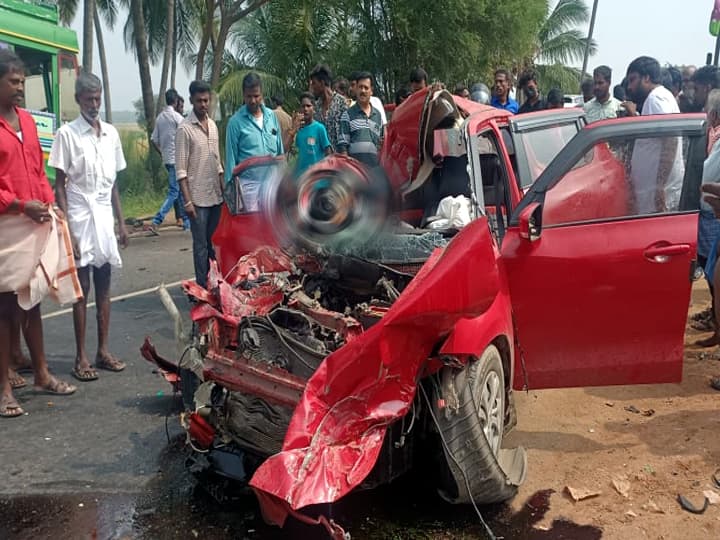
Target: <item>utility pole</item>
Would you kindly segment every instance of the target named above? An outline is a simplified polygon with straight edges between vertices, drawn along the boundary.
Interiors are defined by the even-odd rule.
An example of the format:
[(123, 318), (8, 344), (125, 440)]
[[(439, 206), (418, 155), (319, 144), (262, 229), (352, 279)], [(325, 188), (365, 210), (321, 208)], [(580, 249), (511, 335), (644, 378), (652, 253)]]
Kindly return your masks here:
[(584, 55), (583, 64), (580, 76), (580, 84), (582, 84), (583, 79), (585, 75), (589, 58), (590, 47), (593, 35), (596, 16), (598, 5), (598, 0), (594, 0), (590, 23), (588, 33), (586, 45)]

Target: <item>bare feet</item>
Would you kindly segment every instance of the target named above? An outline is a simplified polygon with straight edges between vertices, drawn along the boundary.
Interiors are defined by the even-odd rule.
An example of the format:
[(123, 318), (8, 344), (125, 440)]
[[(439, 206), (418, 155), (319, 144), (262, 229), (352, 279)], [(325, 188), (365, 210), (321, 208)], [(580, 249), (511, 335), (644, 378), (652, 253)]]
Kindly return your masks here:
[(27, 384), (25, 378), (18, 374), (13, 368), (8, 368), (8, 376), (10, 385), (13, 390), (19, 389), (25, 387)]
[(71, 395), (78, 389), (75, 386), (62, 381), (51, 375), (49, 375), (48, 381), (40, 382), (36, 379), (34, 387), (36, 392), (54, 395)]
[(95, 361), (95, 365), (98, 369), (102, 369), (110, 371), (117, 372), (124, 370), (126, 366), (124, 362), (120, 361), (108, 352), (98, 352)]
[(20, 406), (11, 393), (4, 393), (0, 398), (0, 417), (9, 418), (16, 417), (20, 416), (24, 414), (24, 410)]

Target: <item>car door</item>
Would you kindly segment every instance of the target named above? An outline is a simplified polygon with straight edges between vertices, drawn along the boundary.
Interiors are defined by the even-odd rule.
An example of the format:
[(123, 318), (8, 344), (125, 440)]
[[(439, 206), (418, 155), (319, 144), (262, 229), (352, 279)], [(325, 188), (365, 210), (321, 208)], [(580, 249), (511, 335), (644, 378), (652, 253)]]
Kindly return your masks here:
[(606, 122), (583, 129), (553, 160), (513, 212), (501, 249), (501, 257), (508, 279), (517, 334), (517, 361), (515, 388), (540, 388), (674, 382), (681, 381), (685, 325), (695, 265), (699, 194), (706, 129), (703, 115), (667, 115)]

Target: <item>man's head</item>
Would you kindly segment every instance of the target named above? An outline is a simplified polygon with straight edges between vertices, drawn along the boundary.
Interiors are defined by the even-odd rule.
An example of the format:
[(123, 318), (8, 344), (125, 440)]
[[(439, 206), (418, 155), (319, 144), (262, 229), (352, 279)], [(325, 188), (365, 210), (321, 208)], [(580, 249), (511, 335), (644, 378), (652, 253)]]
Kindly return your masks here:
[(367, 72), (360, 72), (358, 76), (356, 87), (357, 98), (357, 102), (362, 106), (368, 105), (370, 102), (370, 98), (373, 94), (373, 77), (371, 73)]
[(395, 105), (398, 106), (406, 100), (412, 93), (408, 85), (401, 85), (395, 93)]
[(692, 65), (684, 66), (681, 73), (682, 79), (682, 91), (688, 99), (692, 100), (694, 96), (694, 85), (692, 79), (697, 70), (696, 66)]
[(81, 113), (91, 123), (97, 120), (99, 116), (99, 111), (102, 99), (102, 84), (100, 80), (96, 75), (86, 72), (81, 72), (76, 81), (75, 86), (75, 99), (80, 107)]
[(720, 89), (714, 89), (709, 92), (706, 103), (707, 121), (711, 127), (717, 127), (720, 123)]
[(557, 88), (553, 88), (548, 92), (546, 101), (547, 103), (547, 108), (549, 109), (564, 108), (564, 96), (563, 91)]
[(621, 84), (619, 84), (613, 87), (613, 97), (614, 97), (620, 101), (625, 101), (627, 100), (626, 89), (625, 85)]
[(300, 97), (300, 108), (303, 115), (303, 119), (306, 124), (312, 122), (314, 115), (314, 96), (308, 92), (304, 92)]
[(692, 81), (694, 85), (694, 103), (703, 108), (705, 105), (710, 91), (714, 89), (720, 88), (720, 71), (717, 66), (707, 65), (697, 70), (693, 76)]
[(251, 72), (243, 77), (242, 86), (244, 103), (251, 115), (259, 116), (262, 112), (263, 97), (262, 90), (262, 83), (260, 77), (257, 73)]
[(174, 108), (175, 108), (176, 112), (177, 112), (182, 115), (184, 114), (184, 100), (185, 99), (180, 96), (178, 96), (178, 98)]
[(313, 95), (318, 98), (325, 94), (328, 89), (331, 89), (332, 85), (332, 73), (329, 67), (324, 64), (319, 64), (313, 68), (313, 69), (310, 73), (310, 90)]
[(347, 79), (343, 78), (340, 78), (335, 81), (333, 88), (336, 92), (340, 94), (344, 97), (349, 97), (349, 83)]
[(673, 96), (677, 98), (682, 88), (682, 76), (680, 71), (676, 68), (672, 66), (668, 66), (662, 69), (662, 85), (673, 94)]
[(411, 91), (414, 92), (424, 89), (428, 86), (427, 82), (428, 76), (426, 71), (420, 67), (416, 67), (416, 68), (412, 70), (409, 77), (410, 87)]
[(356, 92), (357, 78), (360, 72), (361, 71), (353, 71), (349, 77), (349, 95), (352, 99), (356, 99)]
[(282, 95), (276, 94), (271, 97), (270, 100), (272, 104), (275, 109), (282, 107), (284, 103), (284, 99)]
[(627, 80), (627, 92), (629, 99), (636, 103), (640, 103), (644, 101), (650, 92), (662, 82), (662, 71), (659, 63), (656, 59), (646, 56), (641, 56), (632, 61), (628, 67), (626, 76)]
[(607, 66), (603, 65), (595, 68), (593, 72), (593, 94), (597, 100), (603, 103), (609, 99), (612, 79), (612, 70)]
[(583, 101), (586, 102), (590, 101), (594, 96), (594, 79), (584, 79), (581, 84), (581, 93), (583, 97)]
[(459, 84), (456, 84), (453, 92), (454, 95), (465, 98), (465, 99), (469, 99), (470, 95), (469, 88), (468, 90), (467, 86), (461, 83), (457, 83)]
[(166, 105), (171, 107), (176, 108), (179, 98), (179, 94), (176, 90), (171, 88), (165, 92), (165, 97)]
[(23, 63), (15, 53), (6, 49), (0, 49), (0, 107), (8, 108), (20, 105), (24, 98), (24, 83), (25, 79)]
[(207, 82), (200, 80), (196, 80), (190, 83), (189, 91), (190, 101), (193, 106), (193, 111), (196, 117), (201, 120), (207, 116), (209, 110), (211, 98), (211, 87)]
[(532, 70), (528, 70), (521, 74), (518, 83), (518, 88), (522, 90), (527, 100), (533, 102), (539, 98), (539, 92), (536, 73)]
[(508, 71), (504, 69), (497, 69), (494, 74), (494, 79), (493, 94), (497, 97), (506, 100), (509, 94), (511, 83), (511, 79), (510, 75)]

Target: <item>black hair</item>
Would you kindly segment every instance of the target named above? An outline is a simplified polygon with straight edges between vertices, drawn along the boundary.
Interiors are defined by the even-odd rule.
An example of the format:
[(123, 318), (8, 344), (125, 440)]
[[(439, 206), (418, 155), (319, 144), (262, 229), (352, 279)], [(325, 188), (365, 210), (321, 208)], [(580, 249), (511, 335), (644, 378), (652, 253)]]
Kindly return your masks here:
[(332, 87), (332, 73), (329, 67), (325, 64), (319, 64), (314, 67), (310, 73), (310, 79), (315, 79), (323, 83), (327, 87)]
[(512, 81), (511, 75), (510, 75), (509, 71), (503, 68), (499, 68), (501, 69), (497, 69), (494, 73), (494, 78), (497, 78), (498, 75), (504, 75), (507, 81), (510, 82)]
[(303, 99), (309, 99), (314, 106), (315, 101), (315, 97), (309, 92), (304, 92), (300, 95), (299, 99), (301, 103)]
[(628, 67), (627, 72), (627, 76), (632, 72), (636, 73), (643, 79), (646, 75), (653, 84), (661, 84), (662, 80), (662, 74), (659, 62), (654, 58), (646, 56), (641, 56), (632, 61)]
[(24, 64), (17, 54), (8, 49), (0, 49), (0, 77), (4, 77), (9, 72), (14, 72), (18, 71), (22, 73), (24, 72)]
[(586, 93), (591, 93), (594, 87), (594, 81), (591, 79), (584, 79), (581, 84), (581, 90), (584, 95), (587, 90), (588, 92)]
[(284, 104), (284, 99), (282, 95), (277, 94), (271, 97), (271, 101), (273, 105), (275, 108), (280, 107)]
[(534, 70), (528, 70), (523, 72), (519, 78), (518, 83), (518, 88), (523, 89), (529, 82), (533, 81), (537, 83), (537, 76)]
[(720, 88), (720, 70), (717, 66), (707, 65), (696, 70), (696, 71), (691, 80), (697, 84), (708, 85), (712, 88)]
[(409, 81), (415, 83), (423, 82), (427, 83), (428, 75), (426, 71), (420, 67), (416, 67), (410, 72)]
[(462, 96), (463, 92), (466, 91), (470, 92), (469, 91), (466, 85), (462, 83), (457, 83), (454, 88), (453, 93), (454, 95), (463, 97)]
[(192, 96), (197, 95), (195, 94), (210, 93), (211, 92), (211, 88), (210, 84), (205, 81), (201, 80), (192, 81), (189, 87), (189, 95)]
[(407, 85), (402, 85), (395, 91), (395, 106), (400, 105), (402, 101), (411, 95), (412, 93), (410, 89)]
[(679, 93), (682, 85), (682, 75), (680, 71), (676, 68), (672, 66), (668, 66), (662, 69), (662, 83), (665, 88), (672, 92), (674, 86)]
[(357, 78), (360, 73), (360, 71), (356, 71), (358, 70), (351, 72), (349, 76), (349, 81), (351, 82), (355, 82), (358, 80)]
[(242, 84), (242, 88), (243, 92), (251, 89), (258, 88), (262, 89), (262, 81), (260, 77), (257, 73), (253, 72), (248, 72), (243, 79)]
[(624, 85), (623, 84), (619, 84), (613, 87), (613, 96), (614, 98), (619, 100), (620, 101), (626, 101), (627, 97), (626, 93), (626, 89)]
[(165, 97), (166, 105), (170, 106), (175, 105), (175, 104), (179, 98), (178, 92), (175, 89), (171, 88), (172, 89), (168, 89), (165, 93)]
[(546, 102), (549, 104), (555, 105), (560, 104), (564, 104), (564, 95), (561, 89), (557, 88), (553, 88), (547, 93)]
[(600, 76), (609, 83), (611, 83), (612, 77), (612, 72), (611, 68), (605, 65), (602, 65), (595, 68), (593, 72), (593, 76)]
[(346, 95), (348, 94), (349, 90), (349, 82), (347, 79), (343, 78), (339, 78), (335, 81), (335, 85), (337, 89), (341, 94)]
[(358, 82), (362, 80), (369, 79), (371, 83), (371, 87), (373, 84), (373, 76), (370, 72), (364, 71), (357, 73), (357, 77), (356, 81), (358, 81)]

